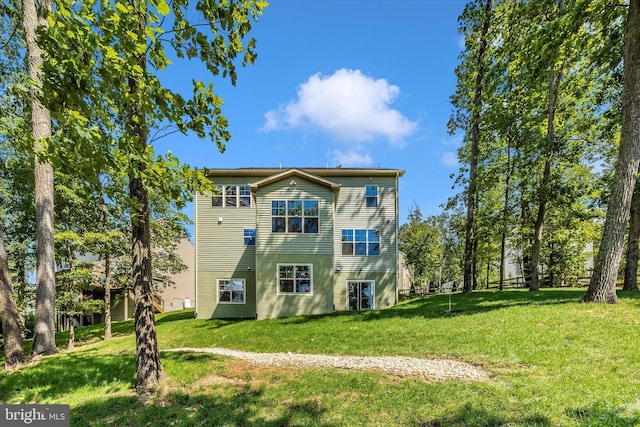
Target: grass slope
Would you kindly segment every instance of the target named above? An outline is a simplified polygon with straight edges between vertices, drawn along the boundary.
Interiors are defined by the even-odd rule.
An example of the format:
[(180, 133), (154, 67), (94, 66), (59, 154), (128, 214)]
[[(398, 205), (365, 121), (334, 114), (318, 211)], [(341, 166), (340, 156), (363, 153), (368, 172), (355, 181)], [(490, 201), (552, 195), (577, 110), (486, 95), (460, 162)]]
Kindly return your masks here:
[[(157, 326), (160, 348), (219, 346), (251, 351), (364, 355), (402, 355), (427, 358), (455, 358), (481, 365), (492, 374), (490, 382), (452, 381), (430, 383), (413, 378), (397, 378), (374, 372), (359, 372), (327, 369), (291, 370), (261, 367), (216, 355), (163, 352), (162, 357), (169, 379), (150, 406), (140, 404), (133, 391), (135, 376), (135, 345), (132, 321), (114, 324), (114, 340), (101, 341), (101, 326), (78, 329), (79, 349), (48, 357), (16, 372), (0, 374), (0, 401), (7, 403), (70, 403), (72, 426), (257, 426), (390, 426), (631, 426), (640, 425), (640, 354), (638, 350), (640, 315), (640, 294), (619, 292), (620, 304), (602, 305), (578, 303), (584, 289), (561, 289), (531, 293), (521, 290), (475, 292), (471, 295), (453, 294), (452, 301), (456, 314), (439, 314), (448, 308), (449, 296), (438, 295), (408, 300), (395, 307), (373, 312), (340, 312), (330, 315), (259, 321), (194, 320), (192, 310), (157, 316)], [(59, 334), (60, 344), (65, 343), (65, 334)]]

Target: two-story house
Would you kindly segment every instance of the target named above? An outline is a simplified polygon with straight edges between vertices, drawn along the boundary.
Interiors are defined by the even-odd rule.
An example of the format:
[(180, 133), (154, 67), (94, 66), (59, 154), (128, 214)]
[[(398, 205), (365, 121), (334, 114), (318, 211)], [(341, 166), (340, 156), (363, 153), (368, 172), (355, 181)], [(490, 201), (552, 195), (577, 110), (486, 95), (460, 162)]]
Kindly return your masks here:
[(197, 195), (195, 199), (196, 283), (196, 314), (198, 318), (252, 318), (259, 319), (328, 313), (338, 310), (363, 310), (381, 308), (397, 303), (400, 277), (398, 257), (398, 179), (404, 174), (404, 170), (371, 168), (313, 168), (289, 169), (267, 168), (244, 168), (240, 169), (207, 169), (206, 174), (217, 186), (219, 195)]

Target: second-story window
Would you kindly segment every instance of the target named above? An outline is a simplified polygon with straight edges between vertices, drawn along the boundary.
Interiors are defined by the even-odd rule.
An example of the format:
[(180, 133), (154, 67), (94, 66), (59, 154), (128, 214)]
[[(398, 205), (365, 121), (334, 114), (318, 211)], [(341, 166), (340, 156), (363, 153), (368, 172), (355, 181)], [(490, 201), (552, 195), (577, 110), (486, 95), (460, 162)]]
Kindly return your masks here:
[(380, 255), (380, 243), (379, 230), (375, 229), (342, 229), (342, 255), (369, 256), (376, 256)]
[(319, 217), (318, 200), (272, 200), (272, 232), (277, 233), (297, 233), (318, 234), (318, 229)]
[(251, 205), (251, 194), (250, 187), (247, 185), (239, 185), (238, 188), (239, 202), (238, 206), (243, 207), (250, 207)]
[(378, 207), (379, 201), (378, 199), (379, 195), (379, 187), (376, 185), (366, 185), (365, 192), (366, 203), (366, 207)]
[(234, 208), (237, 207), (251, 207), (251, 192), (248, 185), (231, 185), (223, 186), (217, 185), (218, 193), (217, 195), (212, 196), (212, 207), (219, 207)]

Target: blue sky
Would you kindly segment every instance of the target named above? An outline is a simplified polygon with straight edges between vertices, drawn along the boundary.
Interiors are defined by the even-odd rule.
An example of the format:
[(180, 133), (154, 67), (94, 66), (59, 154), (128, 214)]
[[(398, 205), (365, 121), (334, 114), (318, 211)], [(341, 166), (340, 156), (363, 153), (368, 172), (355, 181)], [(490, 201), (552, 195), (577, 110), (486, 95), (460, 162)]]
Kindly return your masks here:
[[(455, 68), (462, 45), (457, 22), (466, 2), (462, 0), (272, 0), (251, 32), (257, 41), (258, 58), (255, 65), (240, 70), (236, 88), (221, 79), (214, 80), (214, 90), (224, 99), (223, 114), (229, 121), (232, 138), (223, 154), (218, 152), (214, 143), (191, 136), (172, 136), (156, 144), (156, 151), (164, 152), (168, 149), (186, 163), (196, 167), (222, 168), (259, 167), (376, 167), (404, 169), (406, 173), (400, 180), (400, 221), (404, 223), (412, 205), (417, 204), (425, 216), (441, 212), (440, 205), (456, 192), (450, 175), (458, 172), (456, 153), (461, 137), (448, 135), (447, 124), (452, 110), (449, 98), (455, 90)], [(189, 90), (191, 78), (209, 80), (201, 64), (193, 62), (171, 66), (160, 78), (172, 86)]]

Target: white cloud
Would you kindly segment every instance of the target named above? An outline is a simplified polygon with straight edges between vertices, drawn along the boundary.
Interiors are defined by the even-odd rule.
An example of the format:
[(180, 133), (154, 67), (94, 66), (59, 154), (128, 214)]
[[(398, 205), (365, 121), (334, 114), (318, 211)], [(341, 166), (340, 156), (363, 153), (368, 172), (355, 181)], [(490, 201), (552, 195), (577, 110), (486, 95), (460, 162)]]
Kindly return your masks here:
[(359, 151), (354, 149), (346, 151), (347, 152), (337, 149), (331, 153), (331, 157), (333, 161), (337, 165), (341, 165), (345, 167), (361, 167), (370, 166), (373, 164), (373, 160), (368, 153)]
[(459, 166), (458, 157), (457, 158), (457, 154), (458, 153), (449, 151), (444, 153), (443, 153), (441, 157), (441, 161), (444, 166), (452, 167), (456, 167)]
[(319, 73), (312, 76), (298, 88), (297, 99), (265, 114), (265, 123), (261, 130), (266, 131), (301, 128), (305, 127), (322, 130), (341, 142), (370, 142), (378, 138), (383, 138), (393, 143), (399, 144), (417, 130), (418, 122), (412, 121), (390, 106), (400, 93), (399, 86), (391, 85), (384, 79), (376, 79), (363, 75), (360, 70), (350, 70), (342, 68), (329, 76), (324, 76)]
[(455, 135), (451, 135), (447, 138), (445, 138), (440, 141), (443, 146), (445, 147), (454, 148), (456, 149), (462, 146), (464, 141), (463, 140), (463, 135), (461, 134), (453, 134)]

